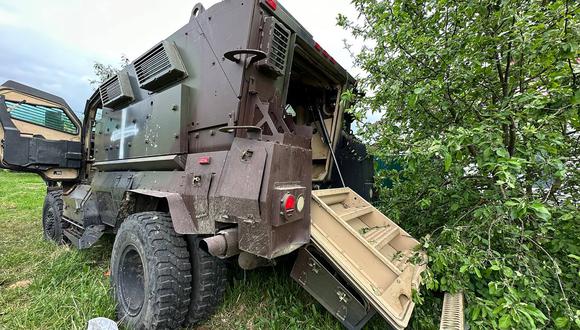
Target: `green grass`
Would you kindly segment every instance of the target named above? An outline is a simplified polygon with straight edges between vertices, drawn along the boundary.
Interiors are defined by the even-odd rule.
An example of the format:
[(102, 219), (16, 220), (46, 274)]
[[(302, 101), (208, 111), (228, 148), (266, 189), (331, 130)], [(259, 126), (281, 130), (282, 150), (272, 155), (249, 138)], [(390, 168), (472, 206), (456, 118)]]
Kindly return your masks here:
[[(44, 183), (38, 176), (0, 170), (0, 329), (86, 329), (87, 320), (100, 316), (115, 319), (114, 303), (109, 293), (109, 279), (106, 275), (113, 241), (113, 237), (106, 237), (91, 249), (80, 251), (64, 246), (57, 246), (42, 239), (41, 214), (45, 191)], [(341, 329), (341, 325), (289, 277), (289, 266), (283, 264), (278, 266), (254, 271), (240, 274), (233, 279), (227, 291), (225, 301), (218, 312), (199, 329)], [(376, 317), (368, 328), (385, 328), (383, 321)]]

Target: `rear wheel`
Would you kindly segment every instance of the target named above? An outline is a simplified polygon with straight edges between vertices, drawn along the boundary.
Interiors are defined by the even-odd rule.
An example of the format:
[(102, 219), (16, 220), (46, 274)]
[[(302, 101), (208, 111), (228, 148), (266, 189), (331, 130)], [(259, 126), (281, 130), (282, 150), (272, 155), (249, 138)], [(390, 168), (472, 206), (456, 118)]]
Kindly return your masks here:
[(227, 284), (227, 266), (224, 260), (212, 256), (198, 246), (202, 238), (194, 236), (188, 237), (190, 247), (191, 263), (193, 268), (192, 275), (192, 285), (191, 300), (188, 317), (188, 323), (193, 325), (198, 324), (210, 317), (216, 310), (222, 302)]
[(146, 212), (131, 215), (122, 223), (118, 231), (113, 248), (111, 262), (111, 283), (117, 303), (118, 319), (130, 329), (157, 329), (178, 328), (182, 325), (186, 318), (190, 301), (191, 285), (192, 280), (190, 258), (185, 238), (174, 231), (170, 217), (166, 213), (154, 212)]
[(63, 204), (62, 197), (62, 190), (56, 190), (54, 191), (49, 191), (45, 197), (42, 216), (43, 235), (46, 240), (54, 242), (58, 244), (64, 244), (62, 217)]

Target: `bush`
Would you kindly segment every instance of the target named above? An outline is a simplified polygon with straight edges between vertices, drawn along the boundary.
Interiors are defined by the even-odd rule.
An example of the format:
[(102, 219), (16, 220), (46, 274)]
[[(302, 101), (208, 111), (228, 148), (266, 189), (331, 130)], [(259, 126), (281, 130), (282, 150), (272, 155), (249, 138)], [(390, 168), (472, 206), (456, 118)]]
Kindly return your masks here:
[[(567, 328), (580, 327), (580, 210), (580, 132), (580, 22), (580, 4), (575, 1), (538, 1), (352, 0), (361, 15), (354, 23), (341, 15), (338, 23), (371, 45), (357, 54), (356, 63), (369, 74), (360, 81), (359, 88), (368, 92), (351, 111), (359, 120), (359, 130), (377, 159), (403, 164), (403, 170), (381, 170), (379, 179), (388, 177), (395, 183), (393, 188), (381, 188), (380, 207), (413, 235), (419, 237), (429, 255), (428, 268), (424, 275), (424, 284), (412, 322), (415, 328), (437, 328), (442, 291), (464, 291), (467, 303), (466, 319), (474, 329), (498, 328), (502, 329)], [(371, 123), (364, 120), (370, 109), (379, 120)], [(354, 100), (356, 93), (346, 92), (344, 98)]]

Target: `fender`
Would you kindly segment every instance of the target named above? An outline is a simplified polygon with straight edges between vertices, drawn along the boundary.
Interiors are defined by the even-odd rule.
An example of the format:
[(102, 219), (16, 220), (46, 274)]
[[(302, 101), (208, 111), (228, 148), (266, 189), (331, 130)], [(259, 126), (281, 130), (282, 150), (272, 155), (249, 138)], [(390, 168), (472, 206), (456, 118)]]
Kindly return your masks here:
[(166, 199), (174, 228), (175, 231), (179, 234), (187, 235), (192, 234), (200, 234), (194, 220), (190, 212), (186, 206), (180, 194), (176, 193), (153, 190), (141, 189), (134, 189), (127, 192), (139, 195)]

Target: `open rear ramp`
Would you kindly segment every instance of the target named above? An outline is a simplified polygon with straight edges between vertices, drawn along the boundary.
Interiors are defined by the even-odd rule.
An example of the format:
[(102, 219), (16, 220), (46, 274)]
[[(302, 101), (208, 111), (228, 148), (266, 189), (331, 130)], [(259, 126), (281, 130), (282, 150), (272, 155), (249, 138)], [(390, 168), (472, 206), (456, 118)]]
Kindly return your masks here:
[(425, 269), (422, 262), (411, 262), (412, 258), (422, 259), (423, 254), (414, 250), (419, 243), (406, 232), (349, 188), (314, 190), (312, 194), (311, 216), (312, 220), (311, 233), (313, 245), (320, 251), (347, 282), (384, 318), (396, 329), (402, 329), (407, 326), (414, 306), (412, 299), (412, 291), (418, 289), (420, 282), (420, 273)]

